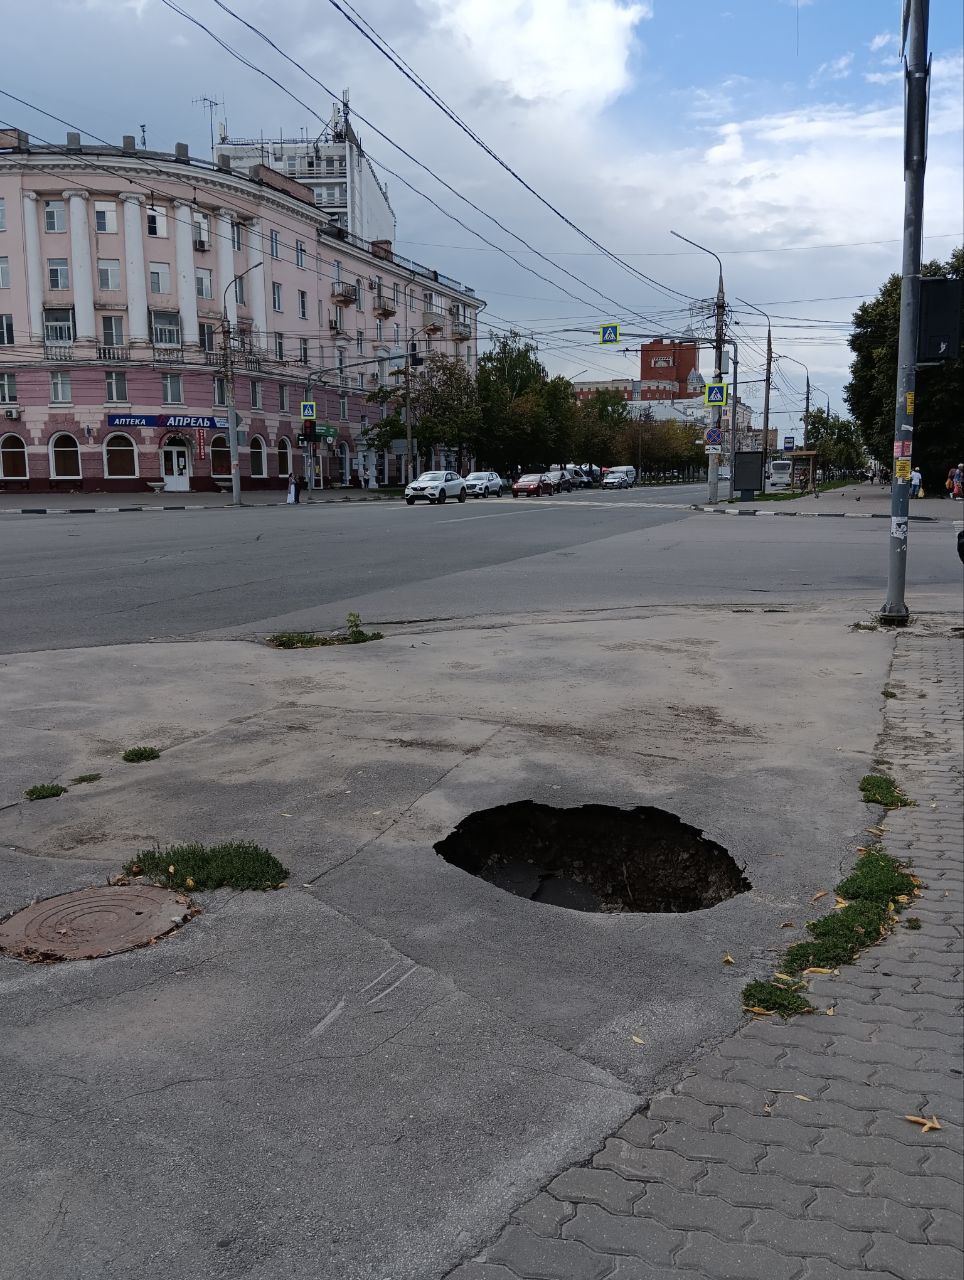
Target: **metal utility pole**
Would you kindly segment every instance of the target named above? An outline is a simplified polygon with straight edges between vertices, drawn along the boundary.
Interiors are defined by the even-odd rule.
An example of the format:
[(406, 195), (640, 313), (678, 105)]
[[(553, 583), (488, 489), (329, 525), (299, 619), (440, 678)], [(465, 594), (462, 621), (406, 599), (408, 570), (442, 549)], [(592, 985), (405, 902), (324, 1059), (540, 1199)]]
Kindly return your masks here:
[(226, 406), (228, 411), (229, 445), (231, 464), (232, 504), (240, 507), (241, 501), (238, 429), (238, 417), (236, 405), (233, 352), (233, 343), (227, 307), (227, 295), (230, 289), (236, 286), (237, 281), (250, 272), (263, 266), (263, 261), (255, 264), (233, 277), (224, 290), (223, 297), (221, 330), (222, 334)]
[(763, 425), (762, 443), (764, 486), (769, 448), (768, 444), (773, 355), (772, 344), (772, 333), (770, 317), (761, 308), (742, 299), (737, 299), (743, 304), (763, 315), (767, 322), (766, 365), (764, 388)]
[[(715, 306), (714, 381), (720, 381), (722, 374), (725, 313), (725, 299), (723, 282), (722, 263), (718, 256), (704, 246), (700, 245), (672, 230), (672, 235), (715, 258), (719, 267), (718, 284)], [(710, 454), (708, 465), (708, 501), (713, 504), (719, 500), (719, 454)], [(713, 424), (718, 430), (721, 426), (722, 410), (718, 405), (714, 410)]]
[(887, 597), (879, 616), (884, 625), (906, 625), (910, 613), (905, 598), (911, 461), (920, 303), (921, 252), (930, 65), (927, 51), (929, 0), (903, 0), (901, 50), (905, 56), (904, 183), (904, 219), (894, 443)]
[(730, 439), (728, 497), (731, 502), (735, 496), (735, 475), (737, 444), (738, 379), (738, 351), (736, 339), (729, 339), (733, 349), (733, 370), (732, 393), (730, 421)]

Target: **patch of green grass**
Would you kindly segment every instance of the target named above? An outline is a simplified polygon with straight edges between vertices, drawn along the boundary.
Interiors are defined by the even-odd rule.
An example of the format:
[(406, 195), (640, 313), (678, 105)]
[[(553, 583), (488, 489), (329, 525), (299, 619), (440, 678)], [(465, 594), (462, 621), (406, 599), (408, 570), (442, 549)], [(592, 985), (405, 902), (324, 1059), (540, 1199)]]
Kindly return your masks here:
[(888, 688), (881, 689), (882, 696), (887, 699), (893, 699), (897, 698), (897, 694), (892, 690)]
[(897, 902), (901, 896), (912, 896), (916, 885), (913, 878), (896, 859), (884, 853), (879, 845), (874, 845), (862, 855), (851, 874), (836, 885), (836, 892), (841, 898), (860, 901), (871, 901), (883, 906)]
[(889, 809), (909, 806), (913, 803), (893, 780), (885, 775), (879, 774), (868, 774), (862, 778), (859, 785), (862, 797), (866, 803), (880, 805)]
[(55, 798), (67, 792), (67, 788), (59, 784), (47, 783), (32, 786), (24, 791), (24, 797), (29, 801), (35, 801), (50, 798)]
[(99, 773), (86, 773), (77, 776), (71, 780), (71, 785), (77, 785), (93, 783), (101, 779), (102, 775)]
[(125, 762), (131, 763), (135, 763), (155, 760), (160, 758), (160, 752), (156, 747), (150, 746), (137, 746), (124, 751), (122, 758)]
[(807, 1012), (813, 1007), (807, 999), (799, 994), (796, 989), (771, 981), (754, 981), (744, 987), (742, 993), (743, 1004), (748, 1010), (761, 1009), (787, 1017)]
[(888, 914), (886, 905), (868, 901), (857, 901), (807, 924), (812, 940), (795, 944), (789, 947), (781, 966), (787, 973), (796, 974), (809, 967), (836, 968), (853, 960), (860, 951), (879, 940), (882, 935)]
[(323, 635), (313, 632), (282, 632), (267, 637), (267, 644), (280, 649), (296, 649), (365, 643), (383, 638), (383, 633), (374, 631), (368, 632), (363, 630), (360, 614), (352, 612), (347, 615), (346, 634)]
[(880, 629), (880, 625), (878, 621), (857, 621), (850, 625), (850, 631), (862, 632), (864, 631), (875, 632)]
[(124, 867), (125, 874), (146, 876), (156, 884), (188, 890), (212, 890), (223, 887), (250, 890), (276, 889), (288, 878), (288, 869), (265, 848), (248, 841), (227, 841), (210, 846), (193, 842), (141, 853), (127, 862)]
[(915, 916), (908, 916), (904, 922), (904, 927), (910, 930), (920, 930), (922, 926), (920, 918)]

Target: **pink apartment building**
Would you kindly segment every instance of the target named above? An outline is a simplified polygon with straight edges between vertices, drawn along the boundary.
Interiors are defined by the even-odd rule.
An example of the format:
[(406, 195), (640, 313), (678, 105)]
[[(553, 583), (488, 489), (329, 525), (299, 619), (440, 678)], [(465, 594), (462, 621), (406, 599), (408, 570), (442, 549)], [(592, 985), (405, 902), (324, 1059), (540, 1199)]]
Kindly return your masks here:
[[(403, 366), (406, 348), (457, 354), (475, 369), (479, 300), (471, 288), (396, 255), (389, 241), (364, 242), (330, 221), (304, 186), (260, 165), (238, 174), (223, 155), (216, 166), (190, 157), (184, 143), (172, 155), (137, 149), (131, 136), (118, 147), (81, 146), (78, 134), (68, 134), (66, 146), (33, 145), (22, 131), (0, 131), (0, 491), (209, 490), (230, 484), (226, 407), (230, 375), (242, 424), (241, 473), (244, 488), (279, 487), (291, 472), (346, 485), (366, 466), (381, 484), (401, 480), (405, 441), (377, 455), (363, 444), (363, 427), (383, 412), (365, 396)], [(319, 421), (337, 428), (334, 442), (299, 446), (300, 405), (310, 387)]]

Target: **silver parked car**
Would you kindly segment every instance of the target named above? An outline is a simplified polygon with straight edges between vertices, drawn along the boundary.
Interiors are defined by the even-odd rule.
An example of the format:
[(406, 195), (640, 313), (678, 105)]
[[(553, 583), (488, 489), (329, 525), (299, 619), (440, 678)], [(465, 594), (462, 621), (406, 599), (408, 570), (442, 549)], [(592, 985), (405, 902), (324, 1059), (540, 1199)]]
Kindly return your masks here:
[(469, 474), (465, 480), (465, 485), (468, 496), (486, 498), (492, 495), (500, 497), (506, 484), (495, 471), (476, 471)]
[(413, 505), (419, 499), (426, 499), (430, 504), (443, 503), (449, 498), (455, 498), (460, 502), (466, 502), (467, 490), (464, 482), (455, 471), (447, 470), (436, 470), (422, 473), (405, 488), (405, 500), (408, 505)]

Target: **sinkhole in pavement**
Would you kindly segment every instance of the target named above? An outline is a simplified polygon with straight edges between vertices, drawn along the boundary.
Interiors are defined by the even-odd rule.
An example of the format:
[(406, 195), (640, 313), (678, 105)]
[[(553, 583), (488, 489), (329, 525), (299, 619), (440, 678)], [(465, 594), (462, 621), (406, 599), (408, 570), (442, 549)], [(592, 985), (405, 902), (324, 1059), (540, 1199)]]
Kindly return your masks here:
[(470, 814), (434, 849), (446, 862), (509, 893), (541, 903), (589, 912), (680, 913), (706, 909), (750, 889), (751, 885), (728, 851), (670, 812), (654, 807), (621, 808), (595, 804), (563, 809), (524, 800)]

